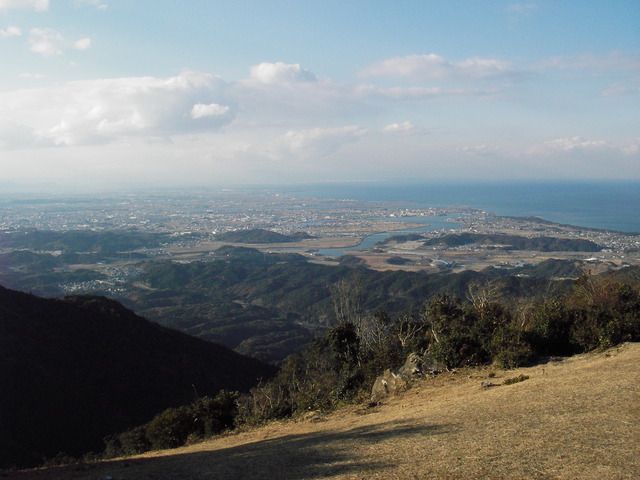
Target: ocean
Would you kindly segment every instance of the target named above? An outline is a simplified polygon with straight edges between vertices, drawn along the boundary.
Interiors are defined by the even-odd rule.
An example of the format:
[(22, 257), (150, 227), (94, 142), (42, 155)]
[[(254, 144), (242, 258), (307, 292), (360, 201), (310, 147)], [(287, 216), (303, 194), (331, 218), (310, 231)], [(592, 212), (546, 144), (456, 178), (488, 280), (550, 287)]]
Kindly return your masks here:
[(390, 202), (411, 206), (469, 207), (505, 216), (536, 216), (552, 222), (583, 227), (625, 232), (640, 233), (640, 181), (621, 181), (617, 182), (533, 182), (417, 184), (367, 183), (342, 183), (303, 185), (289, 188), (291, 194), (298, 196), (380, 202)]

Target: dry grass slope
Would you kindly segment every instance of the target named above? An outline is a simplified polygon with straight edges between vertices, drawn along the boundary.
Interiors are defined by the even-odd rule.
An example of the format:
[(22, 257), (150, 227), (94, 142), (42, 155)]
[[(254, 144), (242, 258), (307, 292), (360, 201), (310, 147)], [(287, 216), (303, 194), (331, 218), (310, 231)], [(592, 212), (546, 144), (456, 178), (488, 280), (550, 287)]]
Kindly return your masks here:
[[(153, 452), (143, 456), (96, 464), (55, 469), (0, 474), (0, 478), (45, 480), (60, 479), (253, 479), (468, 479), (640, 479), (640, 344), (626, 344), (608, 351), (578, 356), (561, 361), (506, 372), (498, 371), (490, 378), (491, 369), (464, 370), (421, 380), (410, 390), (374, 408), (352, 407), (327, 416), (310, 414), (304, 420), (270, 424), (260, 429), (228, 435), (199, 444), (170, 451)], [(528, 374), (529, 380), (501, 386), (505, 379)], [(482, 381), (490, 381), (498, 386), (482, 388)]]

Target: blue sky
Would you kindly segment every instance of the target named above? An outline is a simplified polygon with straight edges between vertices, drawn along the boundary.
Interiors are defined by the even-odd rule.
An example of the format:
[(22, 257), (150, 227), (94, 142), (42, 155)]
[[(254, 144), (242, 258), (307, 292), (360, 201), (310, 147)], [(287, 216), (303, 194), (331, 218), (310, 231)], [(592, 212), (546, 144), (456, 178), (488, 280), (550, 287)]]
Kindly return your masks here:
[(196, 185), (364, 180), (640, 179), (640, 1), (509, 1), (262, 0), (209, 1), (127, 0), (0, 0), (0, 182), (37, 183)]

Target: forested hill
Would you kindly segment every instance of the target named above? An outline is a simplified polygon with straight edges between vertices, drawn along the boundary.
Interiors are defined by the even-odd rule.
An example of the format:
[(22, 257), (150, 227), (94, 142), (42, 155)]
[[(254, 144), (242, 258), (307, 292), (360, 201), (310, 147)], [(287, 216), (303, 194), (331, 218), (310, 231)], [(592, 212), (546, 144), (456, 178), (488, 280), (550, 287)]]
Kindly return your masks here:
[(572, 239), (542, 236), (529, 238), (524, 236), (501, 234), (478, 234), (465, 232), (465, 233), (448, 234), (442, 237), (432, 239), (425, 242), (425, 246), (431, 246), (441, 244), (451, 247), (474, 244), (489, 245), (499, 248), (514, 250), (530, 250), (547, 252), (554, 251), (565, 251), (596, 252), (602, 250), (602, 247), (592, 241), (583, 239)]
[(0, 287), (0, 450), (0, 466), (33, 465), (62, 451), (75, 455), (102, 450), (104, 437), (147, 421), (163, 409), (191, 402), (197, 396), (214, 395), (221, 389), (245, 391), (274, 373), (273, 368), (219, 346), (166, 328), (139, 317), (116, 302), (102, 297), (79, 296), (60, 299), (46, 299)]
[[(493, 280), (506, 272), (495, 269), (489, 274), (468, 271), (457, 274), (430, 275), (403, 271), (376, 271), (359, 267), (323, 265), (310, 262), (298, 254), (265, 254), (255, 249), (225, 246), (216, 251), (217, 257), (214, 261), (183, 264), (161, 261), (145, 263), (142, 267), (144, 272), (135, 280), (148, 286), (146, 290), (133, 290), (123, 301), (128, 307), (154, 321), (221, 344), (240, 352), (270, 362), (282, 361), (286, 356), (298, 350), (336, 320), (330, 286), (344, 280), (362, 295), (362, 310), (372, 312), (381, 309), (392, 315), (399, 315), (416, 308), (439, 293), (448, 293), (464, 299), (470, 283)], [(564, 283), (556, 282), (551, 287), (547, 278), (522, 276), (500, 277), (504, 293), (516, 297), (532, 296), (539, 291), (566, 288)], [(536, 273), (525, 267), (517, 271), (524, 274)]]
[(6, 248), (14, 248), (49, 251), (59, 251), (63, 253), (92, 252), (106, 254), (113, 254), (118, 252), (129, 251), (144, 247), (149, 248), (155, 248), (168, 241), (171, 235), (164, 233), (159, 234), (127, 231), (110, 231), (102, 232), (82, 230), (58, 231), (34, 230), (26, 230), (17, 232), (0, 232), (0, 245)]

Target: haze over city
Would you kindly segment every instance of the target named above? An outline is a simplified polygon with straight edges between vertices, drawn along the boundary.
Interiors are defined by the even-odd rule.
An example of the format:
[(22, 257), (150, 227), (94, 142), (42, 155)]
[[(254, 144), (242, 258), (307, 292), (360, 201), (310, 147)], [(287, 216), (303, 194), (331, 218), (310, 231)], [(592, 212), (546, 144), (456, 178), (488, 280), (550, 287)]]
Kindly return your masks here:
[(95, 185), (119, 183), (174, 186), (327, 181), (433, 180), (640, 179), (640, 4), (636, 0), (600, 1), (398, 1), (241, 1), (0, 0), (0, 183), (5, 185), (41, 183)]

